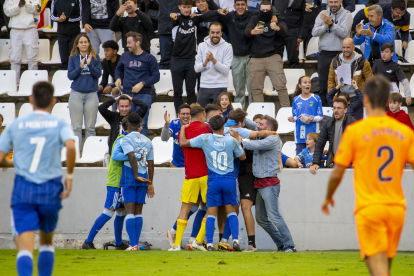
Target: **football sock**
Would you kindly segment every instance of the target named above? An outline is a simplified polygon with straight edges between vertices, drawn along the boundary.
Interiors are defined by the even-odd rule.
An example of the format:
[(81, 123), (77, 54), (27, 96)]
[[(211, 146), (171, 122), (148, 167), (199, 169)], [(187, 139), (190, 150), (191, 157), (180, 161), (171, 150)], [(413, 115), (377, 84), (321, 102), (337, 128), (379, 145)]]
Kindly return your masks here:
[(207, 212), (200, 209), (199, 209), (194, 219), (193, 226), (192, 230), (191, 237), (196, 237), (200, 229), (202, 221), (206, 213)]
[(125, 211), (117, 211), (117, 214), (114, 220), (114, 229), (115, 241), (116, 245), (121, 245), (122, 243), (122, 234), (123, 226), (125, 218)]
[(231, 232), (229, 222), (229, 218), (227, 218), (225, 222), (224, 228), (222, 236), (223, 239), (229, 240), (229, 239)]
[(49, 245), (40, 245), (39, 248), (39, 253), (37, 262), (38, 272), (38, 276), (51, 276), (53, 272), (54, 263), (55, 255), (55, 250), (53, 246)]
[(221, 241), (223, 237), (223, 234), (221, 233), (219, 233), (219, 241)]
[(203, 243), (203, 240), (206, 234), (206, 218), (203, 218), (201, 225), (200, 230), (196, 238), (197, 242), (201, 244)]
[(16, 261), (17, 271), (19, 276), (31, 276), (33, 272), (33, 255), (30, 251), (26, 250), (22, 250), (18, 252)]
[(209, 215), (208, 216), (206, 222), (206, 231), (207, 243), (213, 243), (214, 230), (215, 222), (215, 216)]
[(137, 246), (136, 242), (135, 227), (135, 218), (134, 214), (127, 214), (126, 217), (126, 230), (128, 234), (130, 241), (130, 246), (135, 247), (133, 246)]
[[(191, 216), (196, 212), (197, 212), (198, 208), (199, 207), (195, 205), (193, 206), (192, 207), (188, 215), (187, 220), (188, 221)], [(177, 221), (175, 221), (175, 225), (174, 223), (172, 230), (173, 228), (176, 232), (177, 228)]]
[(142, 215), (135, 215), (135, 232), (137, 243), (137, 244), (139, 243), (139, 239), (140, 237), (143, 224), (143, 220)]
[[(233, 213), (228, 214), (227, 219), (229, 223), (228, 223), (230, 227), (231, 232), (233, 239), (233, 241), (238, 241), (239, 226), (238, 217), (237, 219), (237, 215), (235, 212), (231, 212)], [(225, 236), (224, 238), (226, 238)]]
[(177, 226), (176, 235), (175, 246), (181, 246), (181, 243), (184, 232), (187, 225), (187, 221), (185, 220), (177, 219)]
[(89, 234), (86, 240), (87, 243), (92, 242), (97, 234), (106, 223), (106, 222), (110, 220), (114, 213), (115, 212), (107, 209), (104, 209), (103, 213), (97, 218), (89, 233)]
[(251, 245), (256, 248), (255, 239), (255, 235), (251, 235), (253, 236), (248, 236), (248, 244)]

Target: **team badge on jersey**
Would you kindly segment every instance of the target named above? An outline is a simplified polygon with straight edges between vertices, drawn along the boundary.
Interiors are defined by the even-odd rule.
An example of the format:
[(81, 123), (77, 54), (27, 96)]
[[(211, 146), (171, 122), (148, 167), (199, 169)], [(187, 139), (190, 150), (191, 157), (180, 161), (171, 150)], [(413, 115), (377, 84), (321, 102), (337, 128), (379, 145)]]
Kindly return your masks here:
[(310, 102), (309, 100), (309, 105), (312, 107), (314, 104), (315, 103), (311, 100)]
[(191, 20), (190, 21), (189, 19), (188, 24), (191, 28), (193, 25), (193, 21)]

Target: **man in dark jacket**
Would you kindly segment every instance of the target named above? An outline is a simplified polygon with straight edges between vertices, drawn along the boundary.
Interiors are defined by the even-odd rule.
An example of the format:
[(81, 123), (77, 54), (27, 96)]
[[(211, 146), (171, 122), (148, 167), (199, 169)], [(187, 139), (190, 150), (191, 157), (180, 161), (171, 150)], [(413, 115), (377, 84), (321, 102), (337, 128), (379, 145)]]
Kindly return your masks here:
[(54, 0), (51, 5), (51, 20), (58, 22), (58, 28), (57, 32), (58, 36), (59, 53), (61, 61), (61, 70), (68, 70), (68, 62), (69, 58), (75, 39), (80, 33), (80, 22), (82, 19), (81, 13), (82, 7), (82, 2), (79, 0)]
[(325, 167), (329, 167), (333, 164), (333, 160), (336, 153), (343, 134), (347, 126), (357, 121), (352, 117), (346, 114), (348, 104), (345, 99), (340, 98), (334, 99), (333, 110), (334, 116), (329, 118), (325, 124), (322, 127), (320, 131), (318, 140), (315, 147), (313, 158), (313, 164), (309, 169), (312, 174), (316, 174), (316, 170), (319, 170), (319, 165), (322, 159), (323, 152), (327, 141), (329, 142), (329, 146), (328, 155)]

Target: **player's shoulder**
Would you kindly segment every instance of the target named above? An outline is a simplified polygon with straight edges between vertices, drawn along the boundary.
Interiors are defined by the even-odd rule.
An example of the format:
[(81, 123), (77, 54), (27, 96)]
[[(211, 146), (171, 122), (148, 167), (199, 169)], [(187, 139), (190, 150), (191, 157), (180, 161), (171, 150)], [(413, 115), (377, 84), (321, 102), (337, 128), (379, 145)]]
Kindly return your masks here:
[(311, 98), (312, 98), (320, 102), (321, 100), (321, 99), (318, 95), (314, 94), (311, 94)]

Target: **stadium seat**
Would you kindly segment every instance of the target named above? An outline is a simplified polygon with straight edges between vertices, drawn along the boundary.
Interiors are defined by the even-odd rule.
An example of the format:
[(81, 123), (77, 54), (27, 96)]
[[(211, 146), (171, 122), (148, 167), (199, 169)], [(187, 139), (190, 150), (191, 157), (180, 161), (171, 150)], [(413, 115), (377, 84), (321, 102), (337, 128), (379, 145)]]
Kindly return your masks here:
[(250, 103), (250, 104), (247, 109), (247, 114), (248, 112), (247, 118), (252, 120), (255, 115), (257, 114), (268, 115), (272, 117), (273, 118), (275, 118), (275, 106), (273, 102), (269, 102), (271, 103)]
[(105, 57), (104, 52), (104, 48), (103, 50), (102, 44), (100, 44), (99, 51), (98, 56), (99, 54), (100, 59), (103, 59)]
[(83, 147), (82, 156), (81, 158), (76, 160), (77, 165), (78, 164), (89, 164), (98, 162), (103, 161), (105, 154), (108, 150), (108, 137), (106, 136), (91, 136), (86, 139), (86, 140)]
[[(79, 138), (76, 136), (74, 136), (75, 140), (76, 159), (75, 160), (79, 159), (79, 154), (80, 150), (79, 143)], [(65, 162), (67, 160), (66, 157), (66, 147), (64, 146), (61, 151), (61, 162)]]
[(400, 40), (395, 40), (395, 53), (400, 56), (403, 56), (402, 49), (402, 41)]
[[(303, 42), (300, 42), (299, 47), (299, 54), (298, 56), (300, 60), (303, 59), (305, 59), (304, 53), (304, 49)], [(285, 46), (283, 54), (283, 60), (284, 62), (288, 61), (288, 56), (286, 46)]]
[(408, 115), (408, 107), (406, 106), (401, 106), (400, 110), (404, 110)]
[(286, 46), (284, 47), (283, 58), (282, 57), (283, 62), (284, 62), (288, 61), (288, 57), (287, 53)]
[(233, 108), (234, 110), (239, 109), (237, 108), (243, 109), (242, 106), (242, 104), (240, 103), (232, 103)]
[(161, 137), (154, 137), (152, 141), (154, 153), (154, 164), (156, 165), (160, 165), (164, 163), (170, 162), (172, 161), (172, 157), (173, 149), (174, 142), (172, 137), (167, 141), (163, 141), (162, 142)]
[[(4, 45), (8, 45), (9, 48), (10, 46), (10, 39), (0, 39), (0, 51), (2, 51)], [(8, 48), (7, 51), (8, 53)]]
[(280, 134), (286, 134), (291, 133), (294, 131), (295, 127), (295, 123), (293, 121), (293, 123), (288, 121), (288, 117), (292, 116), (292, 108), (290, 107), (282, 107), (284, 108), (280, 108), (277, 114), (276, 119), (278, 123), (278, 128), (277, 133)]
[(168, 111), (171, 120), (176, 119), (176, 113), (174, 105), (174, 103), (170, 102), (156, 102), (151, 105), (151, 107), (148, 118), (148, 129), (158, 129), (162, 128), (165, 123), (164, 119), (164, 115), (165, 111)]
[(298, 83), (299, 78), (306, 75), (305, 70), (306, 69), (284, 69), (285, 74), (287, 82), (286, 86), (288, 91), (289, 96), (290, 95), (294, 94), (296, 87)]
[(157, 95), (166, 95), (169, 93), (167, 92), (173, 91), (172, 77), (171, 72), (169, 69), (161, 69), (159, 70), (160, 74), (160, 81), (155, 84), (154, 85), (156, 92)]
[(4, 63), (9, 61), (9, 57), (8, 55), (10, 47), (10, 42), (6, 42), (8, 43), (3, 44), (0, 56), (0, 63)]
[[(48, 39), (39, 39), (38, 43), (39, 47), (39, 51), (38, 62), (46, 62), (50, 61), (50, 40)], [(27, 64), (27, 56), (25, 47), (23, 45), (22, 55), (22, 59), (21, 63), (23, 64)]]
[(119, 50), (117, 54), (122, 55), (123, 52), (124, 54), (124, 49), (122, 45), (122, 40), (121, 38), (118, 42)]
[[(315, 54), (319, 52), (318, 43), (319, 45), (319, 37), (312, 37), (309, 42), (306, 50), (306, 54), (305, 58), (310, 55)], [(315, 63), (318, 61), (314, 60), (310, 60), (312, 61), (305, 61), (308, 63)]]
[[(97, 118), (95, 126), (96, 128), (100, 127), (104, 127), (106, 129), (110, 129), (110, 125), (108, 123), (104, 118), (98, 110), (97, 117)], [(112, 111), (112, 107), (111, 105), (108, 109), (111, 111)], [(101, 102), (100, 105), (102, 104)]]
[(407, 11), (411, 14), (409, 15), (413, 15), (413, 16), (410, 16), (410, 26), (409, 28), (410, 32), (414, 31), (414, 13), (414, 8), (407, 8)]
[(20, 108), (18, 116), (19, 117), (25, 116), (33, 112), (33, 105), (30, 103), (24, 103)]
[(52, 51), (52, 56), (50, 60), (51, 61), (42, 61), (42, 64), (52, 65), (53, 64), (61, 64), (61, 61), (59, 51), (59, 47), (58, 42), (57, 40), (54, 44)]
[(356, 4), (355, 6), (355, 10), (356, 11), (352, 12), (352, 17), (353, 19), (358, 12), (360, 10), (365, 8), (365, 5), (361, 4)]
[[(408, 46), (405, 52), (405, 58), (408, 62), (410, 65), (414, 64), (414, 40), (413, 40), (408, 43)], [(408, 65), (407, 63), (403, 63), (400, 65)]]
[(51, 115), (63, 119), (70, 125), (71, 125), (70, 115), (69, 108), (69, 104), (67, 103), (56, 103), (52, 110)]
[(54, 96), (57, 97), (63, 96), (69, 94), (70, 94), (72, 81), (68, 79), (67, 72), (69, 71), (65, 70), (59, 70), (54, 73), (52, 80), (52, 85), (53, 85), (55, 89)]
[(326, 116), (333, 117), (333, 111), (331, 107), (322, 107), (323, 111), (323, 115)]
[(6, 94), (10, 92), (15, 92), (17, 91), (16, 76), (16, 72), (13, 70), (0, 70), (0, 84), (1, 82), (0, 91), (0, 95), (2, 94)]
[(287, 141), (289, 142), (285, 142), (282, 147), (282, 153), (289, 157), (293, 159), (296, 157), (296, 143), (292, 141)]
[(159, 39), (160, 38), (153, 38), (152, 40), (151, 38), (150, 47), (150, 51), (152, 55), (153, 55), (156, 59), (160, 50)]
[(19, 91), (15, 92), (9, 92), (8, 95), (14, 97), (30, 96), (32, 93), (32, 88), (34, 84), (40, 81), (44, 81), (48, 82), (48, 71), (46, 70), (25, 70), (21, 76), (20, 81)]
[(0, 113), (4, 118), (3, 124), (1, 125), (5, 126), (9, 125), (15, 118), (15, 104), (13, 103), (0, 103)]

